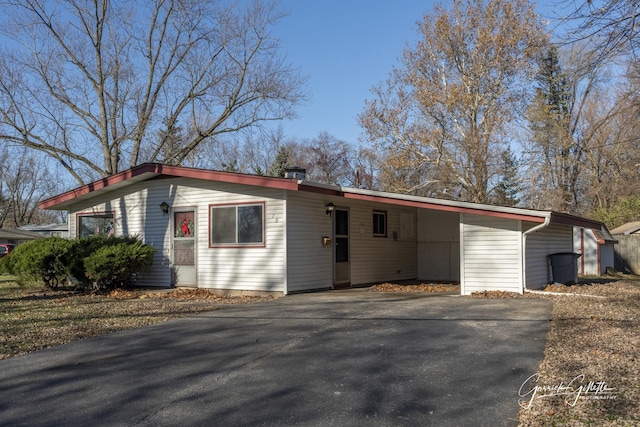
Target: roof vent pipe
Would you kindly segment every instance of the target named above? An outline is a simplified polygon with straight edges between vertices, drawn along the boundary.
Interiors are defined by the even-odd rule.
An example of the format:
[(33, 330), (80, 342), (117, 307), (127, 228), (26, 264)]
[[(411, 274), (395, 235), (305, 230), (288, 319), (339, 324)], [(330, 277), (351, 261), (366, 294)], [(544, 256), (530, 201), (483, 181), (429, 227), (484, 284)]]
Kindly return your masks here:
[(285, 169), (285, 178), (289, 179), (293, 179), (304, 180), (306, 176), (306, 169), (298, 167), (290, 167)]

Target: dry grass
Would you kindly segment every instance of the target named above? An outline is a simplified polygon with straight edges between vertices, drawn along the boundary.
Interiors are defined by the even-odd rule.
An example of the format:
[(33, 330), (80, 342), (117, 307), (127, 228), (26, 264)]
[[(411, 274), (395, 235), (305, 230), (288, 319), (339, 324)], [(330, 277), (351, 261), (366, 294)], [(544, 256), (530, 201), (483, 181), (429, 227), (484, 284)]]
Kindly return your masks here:
[(0, 281), (0, 360), (81, 339), (121, 330), (135, 328), (193, 314), (217, 309), (226, 304), (250, 303), (263, 301), (274, 297), (252, 297), (248, 296), (232, 297), (221, 296), (202, 289), (182, 290), (158, 293), (126, 291), (115, 291), (107, 295), (81, 294), (71, 291), (54, 291), (21, 287), (14, 282)]
[[(526, 407), (531, 402), (531, 407), (520, 410), (519, 419), (521, 426), (623, 426), (640, 425), (640, 360), (638, 352), (640, 345), (640, 283), (627, 281), (612, 283), (551, 288), (555, 292), (568, 292), (579, 295), (553, 297), (554, 303), (551, 325), (545, 350), (545, 357), (539, 368), (539, 379), (523, 390), (523, 394), (537, 386), (538, 396), (532, 400), (529, 394), (522, 400)], [(563, 385), (565, 389), (552, 389)], [(541, 387), (547, 387), (549, 391), (544, 391)]]

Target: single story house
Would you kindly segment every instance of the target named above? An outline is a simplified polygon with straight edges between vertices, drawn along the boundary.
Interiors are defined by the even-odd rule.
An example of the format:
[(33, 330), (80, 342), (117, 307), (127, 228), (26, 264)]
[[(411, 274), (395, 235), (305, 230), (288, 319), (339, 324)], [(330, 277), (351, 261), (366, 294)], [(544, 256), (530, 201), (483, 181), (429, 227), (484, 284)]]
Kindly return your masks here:
[(41, 235), (27, 230), (11, 229), (0, 228), (0, 243), (7, 244), (18, 244), (44, 237)]
[(68, 224), (64, 223), (53, 223), (51, 224), (31, 224), (23, 226), (16, 228), (19, 230), (27, 231), (36, 233), (42, 236), (53, 236), (65, 238), (69, 238)]
[(600, 222), (556, 212), (494, 206), (327, 185), (306, 181), (301, 170), (290, 172), (286, 179), (155, 164), (143, 164), (40, 202), (41, 209), (67, 210), (70, 238), (95, 234), (136, 235), (158, 250), (153, 268), (138, 283), (145, 286), (186, 286), (238, 291), (289, 293), (363, 285), (376, 282), (416, 279), (430, 281), (459, 282), (464, 296), (476, 291), (493, 290), (520, 292), (543, 287), (551, 281), (548, 254), (573, 251), (573, 227), (600, 230)]
[(632, 235), (640, 234), (640, 221), (632, 221), (634, 222), (629, 222), (615, 228), (611, 230), (611, 234)]

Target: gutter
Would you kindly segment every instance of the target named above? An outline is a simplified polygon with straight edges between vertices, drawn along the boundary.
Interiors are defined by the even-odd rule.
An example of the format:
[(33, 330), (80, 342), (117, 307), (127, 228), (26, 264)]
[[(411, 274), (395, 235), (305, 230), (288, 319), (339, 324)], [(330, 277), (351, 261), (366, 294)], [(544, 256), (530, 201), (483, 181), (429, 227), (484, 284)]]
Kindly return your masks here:
[(531, 292), (532, 290), (527, 289), (526, 282), (527, 278), (526, 271), (526, 239), (528, 235), (548, 227), (551, 221), (551, 214), (547, 214), (543, 223), (539, 224), (524, 232), (523, 233), (523, 239), (522, 266), (523, 277), (522, 284), (522, 293), (527, 292)]

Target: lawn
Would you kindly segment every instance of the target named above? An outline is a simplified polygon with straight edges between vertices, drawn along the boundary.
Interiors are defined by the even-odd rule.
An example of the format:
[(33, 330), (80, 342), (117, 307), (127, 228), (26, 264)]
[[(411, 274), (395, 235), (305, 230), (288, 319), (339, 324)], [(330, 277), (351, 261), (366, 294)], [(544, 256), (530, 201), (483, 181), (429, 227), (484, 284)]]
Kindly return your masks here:
[[(535, 376), (523, 384), (520, 390), (507, 391), (522, 403), (518, 421), (521, 426), (597, 426), (640, 425), (640, 282), (626, 279), (568, 287), (556, 286), (551, 289), (555, 293), (542, 295), (495, 293), (479, 293), (476, 298), (548, 298), (554, 301), (553, 311), (544, 357)], [(20, 287), (7, 276), (0, 276), (0, 360), (76, 340), (120, 330), (139, 327), (201, 312), (218, 309), (228, 304), (261, 302), (269, 297), (224, 297), (201, 289), (177, 290), (170, 292), (116, 291), (106, 295), (79, 294), (70, 290), (52, 291), (36, 287)], [(372, 287), (372, 291), (450, 292), (456, 286), (415, 284), (408, 285), (384, 284)]]
[(37, 286), (19, 286), (9, 277), (0, 275), (0, 359), (3, 359), (80, 339), (104, 334), (120, 330), (140, 327), (201, 312), (215, 310), (226, 304), (261, 302), (266, 297), (225, 297), (201, 290), (179, 290), (169, 293), (121, 291), (115, 291), (106, 295), (80, 294), (71, 290), (50, 291)]
[(640, 426), (640, 308), (640, 281), (617, 281), (608, 283), (555, 288), (554, 291), (568, 291), (579, 294), (571, 296), (553, 296), (554, 304), (552, 318), (545, 351), (545, 356), (539, 367), (539, 377), (534, 378), (521, 389), (522, 398), (519, 419), (521, 426)]

